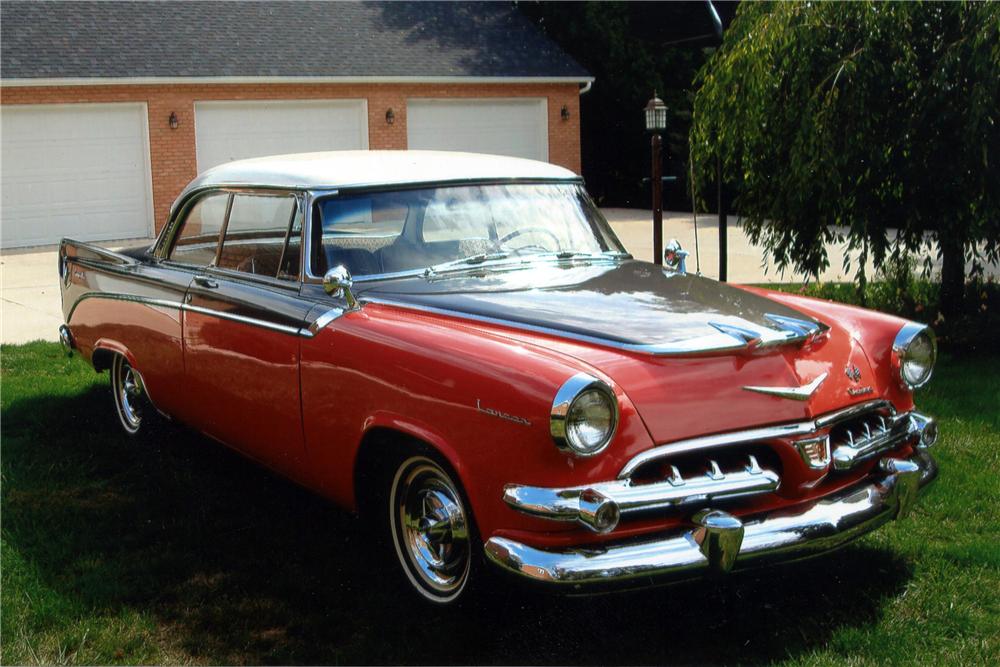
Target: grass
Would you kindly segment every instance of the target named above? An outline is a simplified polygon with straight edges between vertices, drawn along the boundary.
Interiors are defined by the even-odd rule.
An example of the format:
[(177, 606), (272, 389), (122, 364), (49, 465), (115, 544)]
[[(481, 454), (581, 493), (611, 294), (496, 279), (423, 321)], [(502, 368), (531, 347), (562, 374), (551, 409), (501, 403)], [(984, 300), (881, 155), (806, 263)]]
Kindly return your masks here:
[(944, 358), (930, 387), (918, 398), (922, 409), (941, 418), (942, 443), (935, 447), (942, 474), (911, 516), (829, 557), (726, 579), (588, 599), (563, 598), (521, 590), (496, 590), (460, 612), (424, 608), (413, 601), (352, 518), (193, 433), (169, 426), (146, 442), (131, 442), (119, 433), (104, 375), (97, 375), (78, 359), (67, 360), (54, 344), (37, 343), (2, 349), (2, 519), (0, 655), (1, 663), (397, 663), (606, 664), (725, 663), (834, 664), (1000, 664), (1000, 477), (1000, 357)]

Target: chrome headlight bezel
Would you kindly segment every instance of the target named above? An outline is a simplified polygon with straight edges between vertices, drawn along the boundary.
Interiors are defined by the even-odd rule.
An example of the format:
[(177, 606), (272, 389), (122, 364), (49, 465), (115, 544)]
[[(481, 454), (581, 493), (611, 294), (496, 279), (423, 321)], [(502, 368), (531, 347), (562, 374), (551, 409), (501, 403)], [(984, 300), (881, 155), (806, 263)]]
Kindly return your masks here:
[[(550, 416), (550, 432), (557, 447), (561, 450), (582, 458), (587, 458), (598, 455), (606, 449), (616, 433), (619, 420), (619, 407), (617, 398), (611, 388), (604, 382), (586, 373), (578, 373), (566, 381), (557, 392), (552, 405)], [(567, 424), (575, 403), (591, 392), (597, 392), (608, 404), (611, 414), (610, 425), (599, 445), (588, 449), (575, 441)]]
[[(926, 325), (913, 322), (909, 322), (903, 326), (897, 334), (892, 346), (891, 359), (892, 372), (900, 386), (911, 392), (926, 385), (932, 377), (937, 355), (937, 346), (935, 334), (931, 328)], [(907, 357), (911, 350), (913, 342), (924, 336), (929, 343), (931, 350), (931, 358), (926, 374), (917, 381), (912, 382), (907, 378), (906, 369)]]

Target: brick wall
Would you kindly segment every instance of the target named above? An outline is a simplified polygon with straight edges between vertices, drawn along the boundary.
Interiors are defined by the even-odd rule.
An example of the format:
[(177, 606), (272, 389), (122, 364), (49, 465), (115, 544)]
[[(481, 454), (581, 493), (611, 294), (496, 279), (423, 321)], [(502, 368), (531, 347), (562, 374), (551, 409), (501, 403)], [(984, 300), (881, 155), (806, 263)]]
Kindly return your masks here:
[[(580, 130), (578, 85), (574, 84), (482, 84), (470, 85), (448, 84), (382, 84), (360, 85), (326, 84), (265, 84), (199, 85), (113, 85), (61, 87), (3, 87), (0, 91), (0, 104), (54, 104), (79, 103), (145, 102), (147, 106), (155, 225), (158, 232), (165, 220), (171, 204), (184, 186), (196, 176), (194, 117), (194, 101), (217, 100), (368, 99), (369, 145), (370, 149), (405, 149), (407, 144), (406, 117), (406, 99), (412, 97), (426, 98), (499, 97), (545, 97), (548, 101), (549, 161), (580, 173)], [(175, 112), (180, 123), (176, 131), (169, 128), (168, 117)], [(395, 120), (391, 126), (385, 122), (385, 111), (393, 108)], [(560, 118), (563, 105), (571, 112), (568, 121)]]

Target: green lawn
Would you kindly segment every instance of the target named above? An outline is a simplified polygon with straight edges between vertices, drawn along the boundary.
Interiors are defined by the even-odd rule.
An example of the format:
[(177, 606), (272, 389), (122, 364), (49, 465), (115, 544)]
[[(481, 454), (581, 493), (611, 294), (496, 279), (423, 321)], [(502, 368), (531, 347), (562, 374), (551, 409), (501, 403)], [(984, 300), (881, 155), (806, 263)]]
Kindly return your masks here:
[(599, 664), (761, 662), (791, 664), (855, 663), (1000, 664), (1000, 356), (942, 360), (932, 385), (918, 397), (921, 408), (941, 419), (940, 477), (910, 517), (832, 556), (728, 579), (583, 600), (499, 589), (462, 613), (424, 608), (413, 602), (369, 545), (362, 527), (341, 511), (259, 469), (198, 435), (170, 426), (144, 444), (129, 442), (118, 431), (106, 382), (78, 359), (67, 360), (53, 343), (2, 349), (2, 613), (0, 660), (4, 663), (517, 663)]

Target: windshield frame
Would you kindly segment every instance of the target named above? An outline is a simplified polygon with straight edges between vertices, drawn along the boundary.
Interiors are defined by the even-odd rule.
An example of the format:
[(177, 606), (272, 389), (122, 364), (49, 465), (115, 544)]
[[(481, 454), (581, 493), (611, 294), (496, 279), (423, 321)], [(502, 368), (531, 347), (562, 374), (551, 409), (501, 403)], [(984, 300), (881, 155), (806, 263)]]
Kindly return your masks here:
[[(321, 223), (315, 216), (317, 205), (326, 199), (344, 195), (453, 187), (503, 185), (574, 185), (581, 188), (589, 201), (599, 213), (599, 209), (588, 196), (582, 177), (545, 179), (539, 178), (522, 179), (518, 178), (474, 179), (417, 182), (402, 184), (380, 184), (323, 190), (310, 190), (307, 197), (303, 244), (303, 283), (321, 284), (324, 278), (313, 273), (313, 251), (314, 225)], [(429, 266), (390, 273), (359, 275), (354, 277), (354, 282), (368, 282), (426, 275)], [(497, 265), (526, 265), (531, 262), (523, 261), (533, 256), (529, 255), (520, 258), (512, 257), (497, 261), (490, 261), (455, 270), (474, 268), (480, 269)], [(606, 231), (624, 249), (624, 245), (605, 219)], [(608, 261), (629, 256), (626, 249), (623, 256), (609, 251)]]

